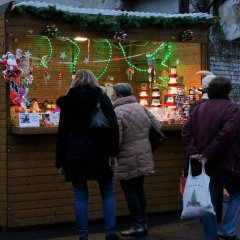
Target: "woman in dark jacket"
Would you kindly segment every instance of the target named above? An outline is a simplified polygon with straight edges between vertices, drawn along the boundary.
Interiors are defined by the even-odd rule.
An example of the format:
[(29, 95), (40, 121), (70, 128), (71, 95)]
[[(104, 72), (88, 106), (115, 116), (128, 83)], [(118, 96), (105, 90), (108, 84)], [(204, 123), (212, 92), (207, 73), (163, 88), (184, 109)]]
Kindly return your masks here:
[[(99, 86), (96, 78), (92, 72), (88, 70), (80, 70), (73, 81), (67, 95), (58, 98), (57, 105), (61, 108), (58, 135), (56, 162), (56, 167), (64, 173), (66, 181), (71, 181), (73, 185), (78, 232), (81, 240), (88, 240), (88, 195), (87, 180), (94, 180), (98, 181), (103, 202), (103, 209), (105, 221), (105, 231), (107, 240), (114, 240), (119, 239), (115, 232), (115, 194), (113, 180), (113, 172), (109, 163), (118, 155), (119, 133), (117, 119), (110, 100), (108, 96), (103, 92)], [(95, 109), (97, 102), (100, 102), (100, 106), (104, 114), (108, 120), (111, 127), (108, 129), (91, 129), (89, 126), (91, 116)]]
[[(229, 192), (229, 199), (228, 206), (222, 220), (222, 224), (217, 237), (217, 228), (216, 215), (211, 214), (207, 214), (202, 217), (204, 230), (204, 240), (217, 240), (219, 235), (222, 239), (227, 239), (236, 240), (236, 225), (240, 212), (240, 108), (228, 98), (231, 88), (231, 81), (223, 77), (215, 77), (210, 83), (207, 90), (209, 96), (209, 100), (195, 107), (184, 127), (182, 133), (182, 139), (186, 149), (187, 155), (191, 156), (200, 161), (206, 161), (206, 172), (211, 178), (209, 186), (213, 205), (216, 205), (217, 191), (223, 187)], [(193, 169), (194, 175), (199, 174), (198, 169), (201, 165), (196, 161), (191, 165), (196, 168)]]

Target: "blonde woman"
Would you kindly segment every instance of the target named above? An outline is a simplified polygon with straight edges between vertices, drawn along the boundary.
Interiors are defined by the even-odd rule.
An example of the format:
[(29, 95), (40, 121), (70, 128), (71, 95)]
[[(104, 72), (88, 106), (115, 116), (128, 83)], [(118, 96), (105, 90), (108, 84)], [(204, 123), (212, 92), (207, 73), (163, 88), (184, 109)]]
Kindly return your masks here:
[[(100, 88), (96, 78), (92, 72), (88, 70), (79, 70), (76, 75), (67, 94), (57, 99), (57, 105), (61, 108), (58, 136), (56, 162), (56, 166), (65, 176), (65, 180), (73, 183), (77, 228), (80, 240), (88, 240), (88, 193), (87, 180), (96, 180), (99, 185), (101, 196), (103, 200), (103, 209), (105, 221), (105, 228), (106, 240), (115, 240), (119, 239), (115, 232), (116, 223), (115, 218), (115, 194), (113, 180), (113, 173), (109, 164), (109, 159), (117, 157), (118, 152), (119, 130), (116, 115), (109, 98)], [(102, 110), (109, 122), (111, 127), (109, 130), (97, 129), (89, 129), (90, 118), (96, 106), (99, 101)]]

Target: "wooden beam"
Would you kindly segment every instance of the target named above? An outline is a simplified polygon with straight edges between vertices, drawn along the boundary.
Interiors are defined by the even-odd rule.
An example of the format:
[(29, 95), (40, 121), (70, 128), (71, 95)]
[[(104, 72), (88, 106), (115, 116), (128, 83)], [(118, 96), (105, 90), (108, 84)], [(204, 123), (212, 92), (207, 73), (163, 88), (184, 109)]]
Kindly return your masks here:
[(13, 5), (14, 1), (11, 1), (4, 3), (0, 5), (0, 14), (3, 14), (11, 10)]
[(179, 5), (179, 9), (180, 13), (189, 13), (189, 0), (181, 0), (179, 3), (180, 7)]
[(212, 6), (216, 3), (217, 3), (217, 0), (213, 0), (204, 10), (204, 12), (208, 12)]

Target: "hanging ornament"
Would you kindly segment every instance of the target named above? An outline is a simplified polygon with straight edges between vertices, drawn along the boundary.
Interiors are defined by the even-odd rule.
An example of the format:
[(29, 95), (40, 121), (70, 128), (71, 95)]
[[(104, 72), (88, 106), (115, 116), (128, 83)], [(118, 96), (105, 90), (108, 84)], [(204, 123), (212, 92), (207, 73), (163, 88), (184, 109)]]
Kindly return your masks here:
[(194, 38), (194, 36), (193, 31), (189, 30), (185, 30), (181, 35), (181, 40), (184, 42), (189, 42), (193, 40)]
[(118, 31), (116, 31), (113, 37), (113, 38), (119, 42), (121, 42), (125, 41), (125, 40), (127, 36), (127, 35), (124, 31), (120, 30)]
[(45, 29), (44, 34), (49, 37), (51, 38), (55, 38), (58, 32), (58, 29), (55, 24), (51, 24), (50, 26), (46, 26)]
[(156, 67), (156, 63), (154, 57), (150, 56), (147, 56), (147, 62), (149, 66), (148, 68), (149, 78), (149, 82), (151, 85), (152, 81), (155, 85), (156, 81), (156, 73), (155, 69)]
[(126, 71), (127, 77), (128, 75), (128, 80), (132, 81), (132, 77), (134, 73), (134, 69), (132, 67), (128, 67)]
[(44, 73), (45, 85), (48, 85), (48, 80), (52, 79), (51, 78), (51, 76), (48, 72), (48, 71), (45, 70)]
[(62, 85), (62, 71), (60, 71), (58, 77), (58, 84), (60, 88)]
[(29, 63), (29, 66), (27, 74), (25, 77), (24, 81), (26, 85), (32, 85), (33, 79), (33, 68), (31, 63)]
[(67, 53), (66, 55), (65, 51), (61, 52), (60, 53), (60, 57), (64, 62), (64, 60), (67, 56)]

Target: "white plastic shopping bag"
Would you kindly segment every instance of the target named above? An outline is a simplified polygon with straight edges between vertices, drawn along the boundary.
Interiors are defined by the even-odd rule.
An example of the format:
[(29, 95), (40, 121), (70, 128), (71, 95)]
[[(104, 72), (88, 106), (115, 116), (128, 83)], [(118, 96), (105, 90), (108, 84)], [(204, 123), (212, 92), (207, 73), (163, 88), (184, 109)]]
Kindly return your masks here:
[(215, 212), (212, 204), (211, 199), (209, 188), (210, 177), (205, 173), (205, 163), (202, 163), (202, 172), (200, 175), (196, 176), (192, 176), (191, 162), (191, 158), (189, 161), (189, 169), (185, 187), (183, 195), (183, 210), (181, 214), (181, 219), (199, 218), (208, 213), (215, 214)]

